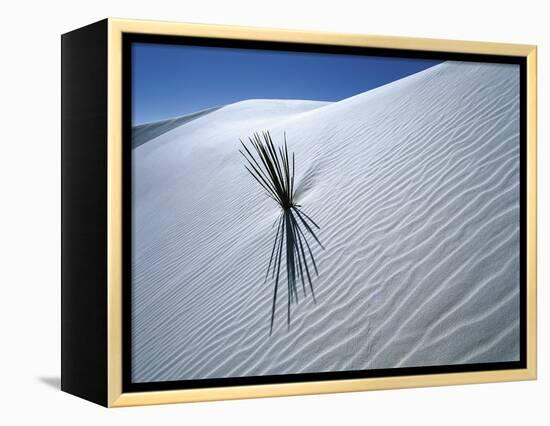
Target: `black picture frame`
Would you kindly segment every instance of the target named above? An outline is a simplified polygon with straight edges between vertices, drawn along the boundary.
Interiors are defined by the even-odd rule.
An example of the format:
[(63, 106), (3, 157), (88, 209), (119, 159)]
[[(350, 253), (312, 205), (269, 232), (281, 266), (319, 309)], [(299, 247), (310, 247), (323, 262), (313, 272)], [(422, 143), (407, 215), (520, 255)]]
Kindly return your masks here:
[[(61, 35), (61, 46), (61, 390), (107, 407), (320, 393), (519, 380), (533, 380), (537, 378), (536, 330), (536, 259), (537, 255), (536, 212), (536, 46), (511, 44), (325, 33), (131, 20), (109, 18)], [(519, 264), (520, 340), (519, 361), (292, 374), (155, 382), (132, 382), (132, 316), (132, 269), (132, 66), (131, 47), (133, 43), (205, 46), (228, 48), (413, 58), (519, 65), (520, 104), (519, 149), (520, 255)]]

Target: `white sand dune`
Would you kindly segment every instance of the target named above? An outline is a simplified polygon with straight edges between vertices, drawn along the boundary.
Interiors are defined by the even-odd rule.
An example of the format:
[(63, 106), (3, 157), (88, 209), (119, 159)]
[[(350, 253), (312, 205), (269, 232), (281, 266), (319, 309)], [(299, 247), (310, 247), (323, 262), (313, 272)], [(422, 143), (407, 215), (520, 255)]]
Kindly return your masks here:
[[(133, 239), (133, 380), (139, 382), (506, 361), (519, 359), (519, 87), (517, 66), (447, 62), (377, 89), (334, 103), (279, 100), (250, 100), (229, 105), (181, 125), (133, 149), (134, 234)], [(321, 227), (319, 235), (327, 250), (312, 245), (321, 274), (314, 281), (317, 304), (309, 297), (292, 306), (292, 327), (287, 331), (285, 285), (278, 300), (273, 336), (268, 335), (273, 283), (263, 281), (275, 232), (272, 226), (280, 211), (248, 174), (238, 151), (239, 139), (268, 128), (276, 141), (281, 141), (283, 129), (296, 156), (298, 200)]]

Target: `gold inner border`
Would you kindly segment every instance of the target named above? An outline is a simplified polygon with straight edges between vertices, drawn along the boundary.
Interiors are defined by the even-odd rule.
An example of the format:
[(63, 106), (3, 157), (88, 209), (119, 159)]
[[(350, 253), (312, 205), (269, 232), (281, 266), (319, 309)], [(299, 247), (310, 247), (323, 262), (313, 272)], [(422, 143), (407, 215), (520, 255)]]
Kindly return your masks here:
[[(537, 154), (536, 149), (537, 111), (537, 56), (536, 46), (527, 45), (350, 34), (345, 34), (230, 26), (131, 20), (109, 18), (108, 27), (108, 242), (108, 407), (115, 407), (156, 404), (299, 395), (449, 385), (525, 380), (536, 380), (536, 340), (537, 336), (536, 309), (537, 240), (536, 236), (537, 218)], [(527, 315), (527, 369), (522, 369), (421, 375), (275, 384), (128, 393), (122, 393), (122, 80), (122, 33), (135, 33), (304, 43), (434, 51), (518, 56), (527, 58)]]

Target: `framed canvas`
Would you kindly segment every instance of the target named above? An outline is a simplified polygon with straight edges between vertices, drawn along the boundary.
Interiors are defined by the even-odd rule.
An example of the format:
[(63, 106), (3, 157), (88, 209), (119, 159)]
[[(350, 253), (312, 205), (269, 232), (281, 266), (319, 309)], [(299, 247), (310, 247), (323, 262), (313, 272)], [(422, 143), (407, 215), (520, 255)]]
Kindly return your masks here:
[(62, 389), (105, 406), (117, 406), (536, 379), (536, 47), (525, 45), (340, 34), (112, 19), (107, 19), (62, 36)]

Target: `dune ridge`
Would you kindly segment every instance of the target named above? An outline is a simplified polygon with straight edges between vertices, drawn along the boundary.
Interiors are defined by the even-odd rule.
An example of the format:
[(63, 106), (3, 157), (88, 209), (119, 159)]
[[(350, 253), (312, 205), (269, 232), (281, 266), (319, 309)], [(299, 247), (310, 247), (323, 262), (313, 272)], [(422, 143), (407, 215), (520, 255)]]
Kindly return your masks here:
[[(279, 100), (249, 100), (225, 106), (166, 132), (133, 149), (133, 193), (134, 205), (132, 329), (132, 378), (135, 382), (506, 361), (519, 359), (519, 100), (518, 69), (512, 65), (447, 62), (387, 85), (335, 103)], [(321, 227), (318, 234), (327, 250), (313, 248), (320, 275), (314, 282), (317, 304), (308, 298), (293, 306), (291, 330), (287, 332), (286, 321), (275, 321), (272, 337), (268, 336), (273, 283), (263, 281), (275, 230), (271, 227), (280, 212), (274, 202), (266, 197), (247, 173), (238, 152), (239, 140), (258, 130), (269, 130), (277, 142), (286, 130), (290, 150), (296, 153), (297, 199)], [(285, 318), (284, 291), (275, 318)]]

